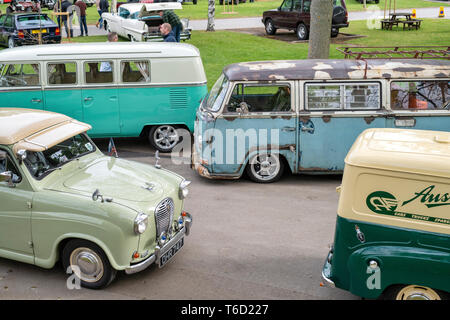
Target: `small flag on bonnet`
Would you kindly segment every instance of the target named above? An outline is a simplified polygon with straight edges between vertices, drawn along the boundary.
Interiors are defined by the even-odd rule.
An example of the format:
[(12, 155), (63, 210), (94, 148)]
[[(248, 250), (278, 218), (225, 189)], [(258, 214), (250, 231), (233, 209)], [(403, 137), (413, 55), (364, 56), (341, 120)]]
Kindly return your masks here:
[(118, 158), (118, 154), (113, 140), (111, 137), (108, 145), (108, 155), (110, 156), (114, 155), (117, 159)]

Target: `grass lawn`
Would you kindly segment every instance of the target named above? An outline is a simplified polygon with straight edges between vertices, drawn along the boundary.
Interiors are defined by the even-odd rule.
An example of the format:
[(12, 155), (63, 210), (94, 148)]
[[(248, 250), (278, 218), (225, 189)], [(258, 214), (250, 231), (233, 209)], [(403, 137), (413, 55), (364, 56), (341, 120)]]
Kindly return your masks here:
[[(212, 86), (220, 74), (224, 66), (235, 62), (266, 60), (301, 59), (307, 58), (308, 48), (308, 43), (292, 43), (229, 31), (218, 31), (214, 32), (194, 31), (191, 40), (186, 42), (194, 45), (200, 50), (208, 81), (208, 88)], [(416, 31), (404, 31), (400, 29), (390, 31), (373, 29), (369, 29), (365, 21), (356, 21), (351, 23), (349, 28), (345, 32), (347, 33), (365, 35), (366, 37), (348, 41), (343, 44), (331, 44), (330, 58), (343, 58), (342, 54), (336, 50), (336, 47), (349, 45), (368, 46), (391, 46), (402, 45), (406, 46), (435, 45), (450, 45), (450, 20), (424, 19), (421, 29)], [(77, 37), (72, 40), (76, 42), (97, 41), (106, 41), (106, 36)]]
[[(245, 2), (233, 7), (236, 14), (223, 14), (224, 7), (219, 5), (219, 1), (216, 0), (216, 18), (255, 17), (261, 17), (264, 11), (276, 8), (280, 6), (283, 0), (255, 0), (255, 2), (251, 3), (247, 0), (246, 4)], [(198, 0), (198, 4), (194, 5), (191, 1), (183, 5), (183, 10), (178, 10), (177, 13), (180, 17), (185, 17), (191, 19), (207, 19), (207, 12), (208, 0)], [(398, 9), (445, 6), (450, 6), (450, 4), (444, 4), (420, 0), (396, 0), (396, 8)], [(99, 17), (95, 5), (87, 9), (87, 24), (95, 24)], [(346, 4), (349, 11), (364, 11), (363, 5), (356, 0), (346, 0)], [(379, 6), (380, 10), (384, 10), (385, 2), (390, 0), (380, 0)], [(0, 7), (1, 12), (5, 12), (7, 4), (2, 4)], [(44, 8), (43, 13), (50, 13), (48, 9)], [(368, 7), (376, 4), (373, 2), (369, 2)]]

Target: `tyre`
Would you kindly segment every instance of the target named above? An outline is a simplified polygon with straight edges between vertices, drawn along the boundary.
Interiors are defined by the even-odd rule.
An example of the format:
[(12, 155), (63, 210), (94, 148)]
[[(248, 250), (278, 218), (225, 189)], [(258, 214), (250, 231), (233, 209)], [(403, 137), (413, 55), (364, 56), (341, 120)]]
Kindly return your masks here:
[(309, 32), (305, 24), (301, 23), (297, 26), (296, 32), (297, 38), (300, 40), (308, 40), (309, 36)]
[(251, 180), (260, 183), (269, 183), (274, 182), (280, 179), (284, 171), (284, 162), (280, 158), (278, 154), (264, 153), (262, 154), (258, 154), (252, 157), (249, 162), (246, 168), (246, 171)]
[(16, 44), (13, 37), (9, 37), (8, 40), (8, 48), (13, 48), (17, 45)]
[(100, 247), (89, 241), (79, 239), (75, 239), (68, 242), (64, 248), (62, 254), (62, 258), (64, 269), (67, 273), (69, 266), (71, 270), (80, 281), (81, 286), (92, 289), (100, 289), (109, 285), (115, 278), (117, 271), (112, 268), (106, 255)]
[(331, 33), (331, 37), (334, 38), (338, 36), (339, 34), (339, 30), (335, 30), (337, 31), (332, 31)]
[(277, 29), (275, 27), (273, 23), (272, 19), (268, 18), (265, 22), (265, 30), (268, 35), (273, 35), (275, 34)]
[(197, 0), (193, 0), (193, 4), (196, 5), (197, 4)]
[(388, 288), (383, 295), (384, 300), (445, 300), (449, 299), (449, 295), (444, 292), (423, 286), (415, 285), (396, 285)]
[(223, 5), (223, 0), (219, 0), (219, 4), (222, 5)]
[(171, 152), (172, 150), (179, 141), (179, 136), (175, 127), (171, 125), (161, 125), (157, 126), (153, 126), (149, 132), (149, 142), (153, 147), (161, 152)]

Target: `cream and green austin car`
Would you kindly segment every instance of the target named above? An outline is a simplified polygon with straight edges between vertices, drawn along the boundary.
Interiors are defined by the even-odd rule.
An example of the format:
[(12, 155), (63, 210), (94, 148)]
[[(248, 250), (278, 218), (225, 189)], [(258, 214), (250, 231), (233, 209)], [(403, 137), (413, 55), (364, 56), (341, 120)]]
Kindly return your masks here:
[(189, 235), (192, 219), (189, 213), (183, 211), (183, 200), (188, 194), (188, 181), (173, 173), (163, 169), (157, 164), (153, 166), (106, 156), (99, 150), (86, 134), (91, 126), (58, 113), (23, 109), (0, 108), (0, 257), (37, 265), (44, 268), (52, 268), (60, 259), (66, 271), (73, 272), (81, 281), (82, 286), (95, 289), (107, 286), (114, 278), (117, 272), (123, 270), (128, 274), (139, 272), (155, 262), (161, 268), (183, 247), (185, 235)]

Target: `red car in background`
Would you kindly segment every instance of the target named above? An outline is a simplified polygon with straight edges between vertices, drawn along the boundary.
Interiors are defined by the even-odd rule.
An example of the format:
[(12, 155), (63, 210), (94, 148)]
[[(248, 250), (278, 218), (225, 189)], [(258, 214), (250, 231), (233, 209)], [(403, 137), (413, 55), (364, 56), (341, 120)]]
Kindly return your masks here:
[[(41, 9), (40, 4), (40, 0), (22, 0), (24, 1), (9, 0), (9, 5), (6, 9), (6, 13), (21, 12), (40, 12)], [(5, 4), (8, 1), (4, 1)]]

